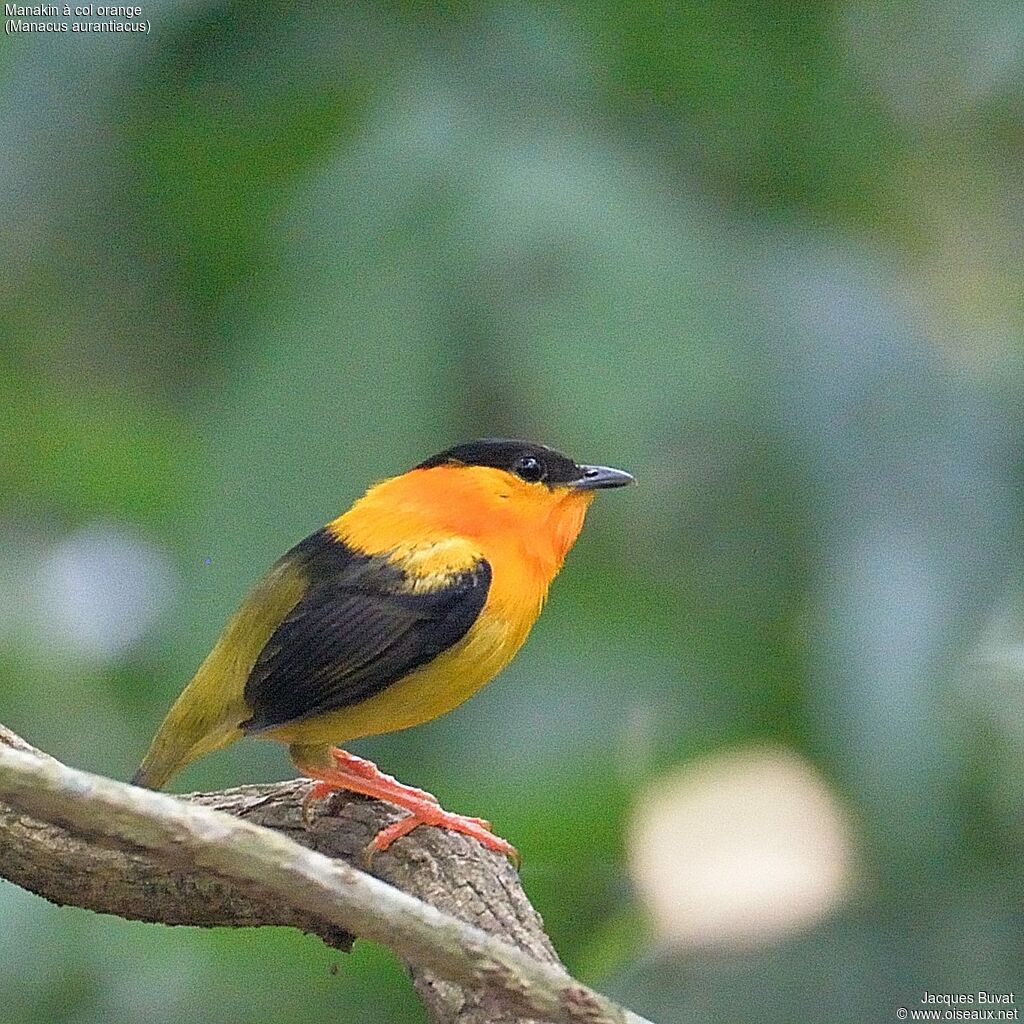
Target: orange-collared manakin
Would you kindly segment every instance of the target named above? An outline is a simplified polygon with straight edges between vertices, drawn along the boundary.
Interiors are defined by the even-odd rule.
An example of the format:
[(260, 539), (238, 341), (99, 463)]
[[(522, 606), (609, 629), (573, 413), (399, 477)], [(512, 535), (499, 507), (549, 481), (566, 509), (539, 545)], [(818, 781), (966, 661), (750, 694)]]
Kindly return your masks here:
[(335, 747), (357, 738), (412, 727), (454, 709), (503, 669), (522, 645), (541, 610), (550, 585), (578, 535), (595, 490), (632, 483), (629, 473), (601, 466), (580, 465), (550, 448), (522, 441), (489, 439), (460, 444), (370, 488), (348, 511), (286, 552), (249, 594), (163, 722), (133, 782), (156, 789), (191, 762), (248, 734), (284, 741), (298, 770), (317, 781), (312, 797), (341, 788), (392, 802), (411, 813), (376, 836), (371, 848), (381, 850), (422, 823), (470, 834), (492, 849), (514, 856), (514, 848), (491, 832), (488, 822), (444, 812), (433, 797), (379, 772), (373, 764)]

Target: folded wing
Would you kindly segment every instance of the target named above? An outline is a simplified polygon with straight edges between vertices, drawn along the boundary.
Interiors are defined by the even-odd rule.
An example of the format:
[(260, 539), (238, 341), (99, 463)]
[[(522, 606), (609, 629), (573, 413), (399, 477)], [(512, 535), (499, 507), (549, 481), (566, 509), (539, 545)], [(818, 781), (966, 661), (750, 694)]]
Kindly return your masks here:
[(353, 705), (370, 698), (463, 639), (484, 606), (492, 575), (488, 561), (470, 553), (461, 565), (419, 581), (385, 557), (361, 555), (321, 530), (286, 555), (302, 560), (310, 581), (308, 589), (261, 650), (245, 685), (244, 697), (253, 714), (241, 727), (250, 734)]

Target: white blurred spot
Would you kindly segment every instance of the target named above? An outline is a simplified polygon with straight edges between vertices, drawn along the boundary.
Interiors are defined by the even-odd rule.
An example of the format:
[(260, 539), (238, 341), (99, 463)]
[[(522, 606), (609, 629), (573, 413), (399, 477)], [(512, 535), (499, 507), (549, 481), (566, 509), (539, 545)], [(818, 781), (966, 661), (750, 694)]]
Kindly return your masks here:
[(716, 755), (654, 784), (636, 808), (628, 839), (630, 869), (641, 898), (651, 914), (660, 939), (675, 946), (752, 945), (810, 926), (834, 908), (851, 889), (852, 831), (835, 797), (811, 765), (789, 750), (768, 747)]
[(58, 654), (99, 662), (110, 658), (133, 645), (160, 615), (173, 594), (174, 574), (167, 556), (141, 533), (120, 525), (94, 524), (43, 550), (35, 564), (33, 585), (23, 589), (31, 604), (25, 610), (26, 624), (44, 648)]

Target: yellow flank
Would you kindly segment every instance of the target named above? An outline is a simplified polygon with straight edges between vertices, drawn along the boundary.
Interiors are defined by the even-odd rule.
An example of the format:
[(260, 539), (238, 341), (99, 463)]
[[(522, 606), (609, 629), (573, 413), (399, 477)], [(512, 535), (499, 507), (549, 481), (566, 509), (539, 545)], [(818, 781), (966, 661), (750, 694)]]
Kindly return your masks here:
[(301, 570), (283, 557), (268, 573), (249, 595), (229, 622), (212, 650), (166, 716), (133, 782), (152, 788), (162, 787), (170, 777), (192, 762), (241, 738), (240, 724), (251, 714), (242, 697), (246, 680), (261, 651), (277, 627), (299, 601), (307, 585)]
[(481, 618), (460, 642), (427, 664), (363, 702), (302, 721), (272, 729), (261, 735), (296, 746), (313, 747), (344, 744), (360, 737), (400, 730), (424, 723), (453, 709), (470, 697), (505, 667), (525, 640), (530, 624), (520, 624), (518, 629), (492, 619)]

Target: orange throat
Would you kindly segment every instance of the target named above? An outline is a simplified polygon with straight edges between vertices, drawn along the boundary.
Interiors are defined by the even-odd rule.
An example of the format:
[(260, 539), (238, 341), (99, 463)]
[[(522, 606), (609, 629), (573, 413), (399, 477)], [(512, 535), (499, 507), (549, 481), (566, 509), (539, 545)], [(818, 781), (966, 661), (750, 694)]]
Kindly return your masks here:
[(504, 575), (528, 575), (546, 591), (580, 533), (593, 492), (524, 484), (502, 472), (485, 467), (442, 466), (410, 472), (375, 485), (347, 513), (330, 525), (340, 538), (366, 552), (374, 553), (409, 547), (411, 537), (425, 544), (461, 537), (473, 542), (498, 575), (499, 564)]

